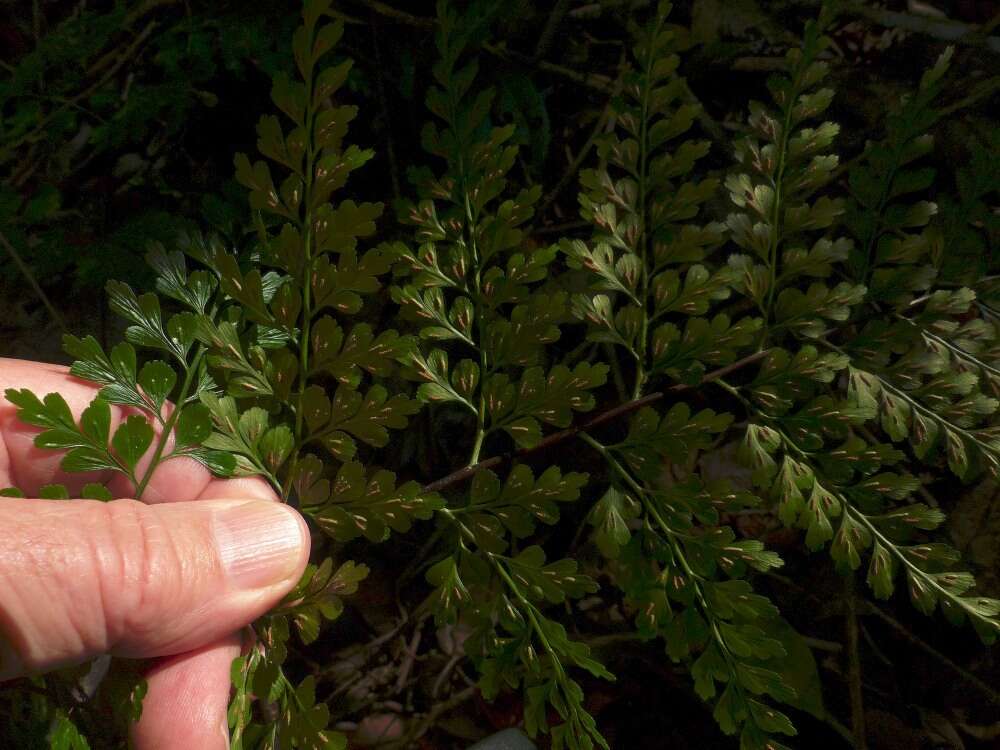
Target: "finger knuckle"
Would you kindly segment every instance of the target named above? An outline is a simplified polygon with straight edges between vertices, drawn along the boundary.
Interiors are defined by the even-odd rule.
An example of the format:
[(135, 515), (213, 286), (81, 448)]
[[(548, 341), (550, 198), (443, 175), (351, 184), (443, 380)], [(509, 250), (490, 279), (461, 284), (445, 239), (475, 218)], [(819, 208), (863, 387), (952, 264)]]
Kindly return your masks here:
[(134, 640), (141, 640), (152, 630), (161, 625), (162, 614), (177, 597), (182, 566), (173, 536), (157, 514), (149, 506), (134, 500), (117, 500), (105, 504), (106, 523), (102, 549), (95, 551), (96, 575), (101, 587), (100, 597), (110, 646)]

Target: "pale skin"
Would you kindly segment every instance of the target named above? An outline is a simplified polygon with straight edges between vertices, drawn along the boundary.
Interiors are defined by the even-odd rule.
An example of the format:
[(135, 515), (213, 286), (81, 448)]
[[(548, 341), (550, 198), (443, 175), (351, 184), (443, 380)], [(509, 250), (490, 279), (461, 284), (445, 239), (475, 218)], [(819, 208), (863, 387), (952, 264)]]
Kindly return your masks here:
[[(279, 602), (300, 578), (309, 557), (309, 531), (300, 516), (279, 500), (267, 484), (256, 479), (217, 479), (192, 459), (172, 459), (157, 467), (140, 503), (129, 499), (133, 489), (123, 475), (67, 474), (59, 469), (60, 454), (33, 446), (39, 429), (19, 422), (14, 406), (0, 397), (0, 487), (18, 486), (29, 499), (0, 499), (0, 681), (83, 662), (104, 653), (131, 658), (157, 658), (147, 675), (148, 689), (140, 722), (130, 730), (136, 750), (228, 749), (226, 711), (230, 690), (229, 667), (241, 648), (240, 630)], [(63, 395), (77, 418), (97, 392), (94, 385), (70, 376), (65, 367), (0, 358), (0, 395), (6, 388), (29, 388), (40, 396), (54, 391)], [(33, 500), (42, 485), (63, 482), (72, 492), (93, 481), (106, 482), (119, 501)], [(112, 432), (124, 411), (113, 408)]]

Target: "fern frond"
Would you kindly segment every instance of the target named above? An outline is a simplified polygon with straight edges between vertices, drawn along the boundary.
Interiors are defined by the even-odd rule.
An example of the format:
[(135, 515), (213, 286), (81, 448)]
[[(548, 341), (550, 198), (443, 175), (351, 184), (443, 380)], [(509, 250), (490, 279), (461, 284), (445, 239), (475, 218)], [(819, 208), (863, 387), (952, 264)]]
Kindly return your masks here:
[[(969, 620), (985, 643), (993, 643), (1000, 634), (1000, 601), (966, 593), (976, 585), (971, 573), (953, 569), (960, 556), (950, 546), (922, 541), (920, 532), (935, 531), (946, 518), (940, 510), (909, 499), (919, 486), (919, 480), (907, 474), (880, 470), (886, 464), (897, 462), (903, 455), (890, 451), (874, 451), (852, 435), (836, 455), (839, 476), (833, 477), (821, 457), (825, 450), (823, 441), (806, 446), (785, 429), (784, 419), (778, 418), (745, 433), (744, 450), (748, 463), (755, 468), (755, 480), (763, 486), (769, 485), (783, 521), (806, 529), (806, 545), (815, 550), (830, 544), (830, 555), (845, 572), (851, 574), (862, 565), (864, 555), (870, 551), (867, 580), (877, 598), (889, 598), (894, 591), (897, 574), (902, 570), (913, 605), (925, 614), (932, 614), (937, 605), (954, 624)], [(844, 469), (844, 460), (851, 462), (850, 469)], [(865, 421), (863, 413), (855, 424)]]
[(933, 184), (936, 172), (931, 168), (916, 166), (916, 162), (933, 149), (933, 138), (928, 132), (939, 117), (932, 105), (942, 90), (954, 49), (948, 48), (933, 67), (925, 72), (915, 93), (904, 98), (886, 121), (886, 137), (878, 142), (868, 144), (861, 159), (849, 171), (850, 198), (845, 215), (845, 225), (858, 241), (849, 258), (848, 265), (857, 280), (868, 287), (868, 300), (896, 305), (907, 303), (914, 293), (928, 289), (937, 274), (931, 262), (931, 245), (926, 231), (914, 232), (927, 226), (937, 211), (937, 205), (928, 201), (910, 202), (910, 197), (923, 192)]
[[(497, 446), (533, 447), (542, 439), (545, 426), (568, 427), (574, 413), (589, 411), (596, 405), (592, 392), (606, 382), (606, 365), (548, 363), (545, 350), (560, 338), (560, 325), (569, 316), (566, 293), (541, 291), (557, 253), (554, 248), (527, 249), (523, 231), (542, 192), (538, 185), (512, 193), (507, 183), (519, 149), (511, 142), (514, 126), (493, 126), (489, 121), (493, 90), (473, 92), (478, 66), (468, 47), (475, 20), (459, 16), (445, 1), (438, 4), (437, 61), (426, 104), (437, 119), (426, 125), (421, 136), (426, 150), (445, 162), (441, 175), (424, 169), (411, 174), (420, 200), (401, 209), (400, 221), (415, 228), (418, 248), (399, 242), (385, 247), (397, 260), (402, 283), (392, 288), (393, 299), (419, 327), (420, 345), (400, 358), (408, 378), (419, 383), (418, 399), (456, 409), (469, 429), (467, 466), (473, 466)], [(574, 665), (599, 677), (612, 677), (541, 608), (595, 591), (597, 586), (568, 560), (546, 563), (541, 548), (533, 546), (511, 556), (512, 540), (530, 538), (538, 521), (551, 525), (559, 519), (558, 502), (574, 501), (587, 477), (551, 467), (536, 479), (526, 466), (515, 466), (503, 480), (487, 470), (476, 473), (469, 494), (449, 500), (437, 513), (457, 533), (460, 552), (447, 555), (427, 572), (439, 618), (452, 618), (459, 609), (477, 631), (467, 651), (480, 668), (483, 694), (494, 697), (503, 687), (524, 690), (526, 727), (531, 734), (549, 730), (547, 707), (554, 708), (563, 722), (551, 728), (554, 746), (577, 748), (608, 747), (582, 702), (583, 691), (567, 670)]]
[[(710, 257), (725, 237), (722, 224), (696, 225), (703, 205), (718, 191), (718, 180), (693, 176), (698, 162), (708, 151), (708, 143), (686, 139), (698, 109), (681, 101), (685, 83), (676, 73), (681, 31), (666, 24), (670, 6), (662, 2), (634, 44), (634, 68), (625, 74), (623, 98), (614, 105), (617, 129), (600, 141), (600, 168), (582, 173), (581, 214), (595, 226), (592, 241), (566, 240), (561, 246), (571, 266), (586, 272), (594, 292), (575, 295), (572, 310), (589, 324), (591, 340), (615, 344), (631, 359), (634, 369), (633, 398), (639, 398), (658, 383), (670, 379), (689, 384), (700, 382), (707, 365), (731, 365), (758, 339), (763, 320), (750, 316), (733, 319), (719, 309), (741, 282), (736, 263), (719, 268)], [(744, 747), (780, 747), (773, 734), (796, 734), (788, 716), (762, 702), (762, 695), (794, 703), (796, 692), (785, 687), (774, 661), (786, 653), (778, 641), (767, 634), (777, 621), (777, 610), (740, 579), (751, 569), (768, 570), (783, 563), (758, 542), (737, 539), (730, 528), (719, 525), (721, 513), (760, 503), (758, 498), (703, 479), (697, 469), (682, 483), (665, 483), (664, 463), (697, 467), (695, 457), (731, 426), (732, 415), (707, 409), (695, 413), (684, 403), (676, 403), (662, 416), (649, 406), (633, 414), (625, 440), (606, 445), (585, 432), (581, 437), (608, 465), (610, 485), (589, 515), (598, 548), (615, 563), (617, 583), (636, 613), (636, 625), (645, 637), (663, 637), (670, 658), (689, 661), (698, 695), (715, 703), (714, 715), (725, 733), (739, 733)], [(734, 595), (747, 606), (729, 606)]]
[[(694, 166), (708, 153), (709, 142), (684, 138), (696, 120), (698, 105), (683, 103), (685, 83), (676, 75), (680, 29), (667, 25), (670, 3), (660, 3), (653, 20), (635, 39), (633, 67), (624, 74), (622, 96), (611, 104), (615, 130), (598, 139), (599, 168), (581, 171), (580, 215), (597, 229), (591, 242), (565, 240), (561, 246), (571, 265), (597, 278), (590, 284), (597, 294), (577, 294), (573, 301), (574, 314), (594, 325), (590, 339), (623, 346), (634, 360), (637, 373), (632, 397), (638, 397), (648, 380), (668, 370), (692, 370), (711, 360), (699, 351), (686, 351), (683, 357), (665, 355), (670, 341), (681, 337), (676, 326), (663, 320), (674, 315), (703, 316), (714, 302), (729, 297), (731, 276), (727, 269), (710, 270), (703, 262), (722, 241), (722, 226), (715, 224), (704, 226), (689, 223), (718, 189), (717, 179), (693, 179)], [(688, 323), (692, 334), (709, 324), (705, 318), (695, 317)]]
[[(850, 309), (861, 302), (866, 291), (862, 285), (843, 281), (832, 287), (824, 280), (831, 276), (835, 264), (847, 260), (852, 243), (845, 239), (825, 236), (845, 211), (843, 202), (824, 195), (812, 200), (813, 195), (830, 181), (839, 159), (830, 149), (840, 127), (831, 121), (810, 124), (824, 113), (833, 99), (833, 90), (822, 86), (828, 75), (828, 64), (819, 58), (830, 41), (822, 33), (821, 21), (807, 23), (801, 48), (788, 51), (785, 69), (767, 80), (772, 103), (753, 102), (750, 106), (749, 135), (737, 144), (736, 159), (746, 171), (728, 176), (726, 183), (732, 203), (739, 209), (726, 219), (732, 241), (746, 252), (728, 258), (739, 291), (752, 299), (766, 320), (765, 341), (784, 329), (810, 339), (849, 317)], [(803, 278), (814, 278), (805, 292), (798, 288)]]

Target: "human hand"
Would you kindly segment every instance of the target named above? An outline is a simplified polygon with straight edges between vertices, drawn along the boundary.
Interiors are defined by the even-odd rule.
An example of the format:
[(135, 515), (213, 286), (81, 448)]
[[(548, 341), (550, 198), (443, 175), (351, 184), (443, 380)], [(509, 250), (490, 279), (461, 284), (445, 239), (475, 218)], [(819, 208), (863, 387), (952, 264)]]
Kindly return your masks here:
[[(190, 458), (174, 458), (157, 467), (140, 503), (126, 498), (109, 502), (0, 498), (0, 681), (81, 662), (104, 653), (133, 658), (160, 657), (147, 675), (148, 689), (140, 722), (130, 731), (136, 748), (215, 750), (228, 747), (227, 711), (230, 664), (240, 651), (239, 629), (271, 609), (300, 579), (309, 557), (309, 531), (299, 514), (278, 500), (268, 485), (256, 479), (217, 479)], [(88, 482), (105, 481), (115, 497), (128, 498), (133, 489), (122, 475), (66, 474), (59, 469), (60, 454), (34, 447), (33, 439), (40, 430), (17, 420), (14, 406), (3, 400), (0, 404), (0, 487), (17, 486), (31, 499), (45, 483), (63, 483), (74, 493)], [(96, 393), (93, 386), (75, 378), (60, 366), (0, 358), (0, 390), (27, 387), (40, 394), (60, 392), (77, 418)], [(125, 410), (113, 408), (112, 432)], [(148, 467), (148, 456), (139, 463), (139, 472)]]

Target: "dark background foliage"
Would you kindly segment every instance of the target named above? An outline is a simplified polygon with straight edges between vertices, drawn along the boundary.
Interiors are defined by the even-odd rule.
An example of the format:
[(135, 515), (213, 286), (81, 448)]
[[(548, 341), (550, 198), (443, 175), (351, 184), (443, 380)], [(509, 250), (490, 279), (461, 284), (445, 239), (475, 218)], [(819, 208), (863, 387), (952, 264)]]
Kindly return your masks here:
[[(269, 108), (270, 77), (293, 66), (286, 45), (300, 13), (299, 2), (89, 2), (0, 0), (0, 355), (62, 360), (57, 343), (61, 329), (113, 341), (117, 334), (105, 312), (103, 285), (112, 277), (149, 287), (141, 259), (150, 240), (170, 243), (181, 229), (213, 230), (240, 247), (250, 229), (243, 190), (233, 180), (232, 153), (254, 150), (256, 118)], [(937, 126), (935, 198), (942, 208), (937, 220), (949, 247), (945, 272), (955, 281), (975, 280), (997, 271), (997, 124), (1000, 3), (991, 0), (849, 3), (834, 29), (833, 83), (839, 91), (830, 114), (845, 126), (837, 147), (845, 163), (879, 132), (886, 104), (911, 88), (955, 31), (964, 32), (942, 106), (955, 110)], [(646, 3), (633, 0), (512, 0), (500, 3), (472, 0), (483, 21), (477, 35), (484, 84), (498, 87), (493, 118), (516, 125), (515, 141), (523, 145), (514, 179), (543, 188), (530, 241), (541, 243), (577, 230), (576, 173), (600, 128), (633, 19)], [(972, 636), (892, 603), (862, 607), (860, 620), (865, 702), (872, 747), (1000, 747), (1000, 664)], [(338, 54), (355, 59), (346, 97), (361, 108), (353, 138), (377, 155), (351, 184), (357, 199), (391, 202), (409, 194), (410, 170), (427, 162), (419, 147), (426, 88), (434, 58), (434, 3), (426, 0), (390, 3), (343, 0), (334, 4), (348, 25)], [(432, 683), (450, 663), (443, 635), (425, 622), (407, 622), (399, 582), (415, 577), (406, 562), (419, 551), (412, 540), (378, 548), (371, 579), (323, 643), (345, 719), (363, 730), (410, 706), (412, 691), (393, 689), (404, 670)], [(699, 125), (713, 142), (707, 169), (725, 169), (749, 99), (764, 98), (766, 76), (817, 10), (809, 0), (689, 0), (678, 3), (673, 21), (691, 26), (694, 44), (682, 69), (704, 109)], [(589, 703), (613, 747), (730, 746), (676, 668), (638, 644), (595, 636), (591, 644), (619, 677), (617, 685), (589, 684)], [(848, 718), (843, 581), (826, 565), (819, 565), (767, 515), (749, 513), (735, 522), (782, 553), (787, 567), (760, 584), (798, 630), (808, 634), (824, 683), (828, 719), (801, 718), (801, 746), (845, 747)], [(968, 488), (948, 479), (938, 482), (937, 494), (953, 497), (952, 539), (971, 561), (988, 593), (1000, 592), (1000, 507), (992, 481)], [(516, 722), (522, 709), (516, 698), (490, 705), (471, 697), (471, 710), (450, 711), (444, 689), (422, 747), (462, 747), (484, 732)], [(719, 452), (720, 473), (737, 472), (734, 457)], [(460, 670), (448, 677), (449, 690), (457, 695), (461, 678)], [(446, 465), (448, 456), (422, 456), (427, 465)], [(447, 451), (438, 434), (424, 451)], [(579, 632), (600, 631), (600, 623), (580, 622)], [(959, 165), (969, 165), (971, 177), (958, 176)]]

